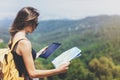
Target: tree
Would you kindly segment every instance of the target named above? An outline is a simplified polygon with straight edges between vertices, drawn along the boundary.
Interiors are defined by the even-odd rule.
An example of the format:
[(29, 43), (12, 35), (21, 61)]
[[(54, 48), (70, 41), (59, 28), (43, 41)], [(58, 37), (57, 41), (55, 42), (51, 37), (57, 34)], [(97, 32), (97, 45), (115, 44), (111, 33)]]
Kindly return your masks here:
[(111, 80), (115, 79), (120, 78), (120, 66), (116, 65), (113, 63), (112, 59), (108, 58), (103, 56), (104, 57), (100, 57), (99, 59), (96, 58), (92, 59), (89, 63), (89, 67), (90, 71), (94, 73), (96, 77), (100, 80)]

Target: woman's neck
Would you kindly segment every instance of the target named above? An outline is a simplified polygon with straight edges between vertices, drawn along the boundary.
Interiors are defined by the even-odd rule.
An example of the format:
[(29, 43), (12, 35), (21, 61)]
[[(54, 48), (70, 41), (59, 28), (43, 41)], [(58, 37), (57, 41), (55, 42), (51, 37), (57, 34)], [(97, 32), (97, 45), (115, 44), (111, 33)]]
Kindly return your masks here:
[(23, 38), (27, 39), (26, 35), (27, 33), (23, 30), (22, 30), (18, 32), (12, 37), (11, 38), (9, 43), (11, 44), (11, 41), (12, 43), (15, 38), (15, 40), (18, 39)]
[(20, 30), (22, 31), (17, 32), (15, 36), (20, 36), (18, 37), (22, 36), (20, 37), (26, 37), (26, 33), (27, 34), (25, 30)]
[(26, 31), (22, 30), (18, 32), (20, 34), (26, 36), (27, 32), (26, 34)]

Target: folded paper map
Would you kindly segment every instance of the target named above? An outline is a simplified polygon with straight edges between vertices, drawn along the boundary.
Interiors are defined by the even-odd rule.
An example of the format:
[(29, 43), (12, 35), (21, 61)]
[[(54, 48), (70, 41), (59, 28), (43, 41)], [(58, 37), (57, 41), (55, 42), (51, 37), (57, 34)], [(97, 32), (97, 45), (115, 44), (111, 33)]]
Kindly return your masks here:
[(56, 68), (60, 66), (62, 64), (66, 62), (71, 61), (71, 60), (76, 58), (80, 56), (81, 54), (80, 55), (81, 50), (79, 48), (75, 47), (72, 48), (64, 52), (55, 58), (52, 62), (55, 67)]

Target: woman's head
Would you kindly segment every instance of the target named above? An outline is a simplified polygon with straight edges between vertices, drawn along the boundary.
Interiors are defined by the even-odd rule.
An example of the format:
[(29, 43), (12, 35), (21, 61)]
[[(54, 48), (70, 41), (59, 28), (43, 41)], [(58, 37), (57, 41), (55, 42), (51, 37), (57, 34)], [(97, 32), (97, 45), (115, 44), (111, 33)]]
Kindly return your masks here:
[(21, 30), (22, 30), (28, 26), (30, 26), (33, 31), (37, 26), (38, 22), (38, 18), (39, 14), (37, 10), (38, 9), (36, 9), (32, 7), (25, 7), (21, 9), (18, 13), (10, 29), (10, 33), (13, 37), (15, 34), (16, 33)]

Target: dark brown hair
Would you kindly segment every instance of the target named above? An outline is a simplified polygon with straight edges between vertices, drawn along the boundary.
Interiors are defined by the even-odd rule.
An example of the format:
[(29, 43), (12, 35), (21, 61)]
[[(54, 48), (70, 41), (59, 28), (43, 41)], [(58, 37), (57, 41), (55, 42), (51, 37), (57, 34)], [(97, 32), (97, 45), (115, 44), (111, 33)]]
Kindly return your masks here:
[[(33, 25), (37, 24), (37, 20), (36, 19), (38, 18), (39, 14), (37, 10), (38, 9), (36, 9), (32, 7), (25, 7), (21, 9), (18, 13), (14, 21), (13, 22), (13, 23), (9, 31), (11, 35), (12, 38), (18, 31), (19, 31), (23, 29), (27, 26), (29, 25)], [(35, 27), (37, 26), (32, 26), (33, 29), (37, 28)]]

